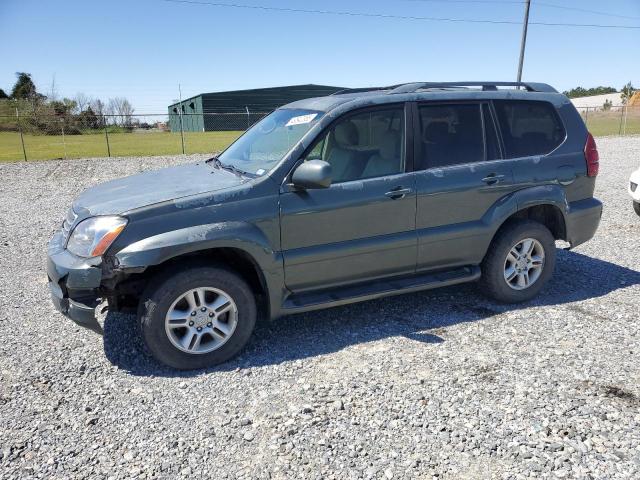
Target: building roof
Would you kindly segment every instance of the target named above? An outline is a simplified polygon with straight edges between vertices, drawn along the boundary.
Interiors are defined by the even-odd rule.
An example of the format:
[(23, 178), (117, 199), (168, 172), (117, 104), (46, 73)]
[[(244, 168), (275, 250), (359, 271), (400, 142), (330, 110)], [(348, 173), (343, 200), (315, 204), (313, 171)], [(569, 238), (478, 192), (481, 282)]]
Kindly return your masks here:
[[(203, 93), (187, 98), (169, 105), (169, 108), (188, 102), (196, 98), (201, 97), (209, 102), (219, 99), (227, 100), (227, 103), (231, 103), (242, 106), (246, 104), (255, 106), (263, 105), (270, 106), (275, 102), (278, 106), (301, 98), (328, 95), (344, 89), (344, 87), (312, 84), (304, 84), (302, 85), (295, 85), (238, 90)], [(221, 108), (228, 108), (227, 105)], [(285, 101), (282, 102), (283, 97)]]

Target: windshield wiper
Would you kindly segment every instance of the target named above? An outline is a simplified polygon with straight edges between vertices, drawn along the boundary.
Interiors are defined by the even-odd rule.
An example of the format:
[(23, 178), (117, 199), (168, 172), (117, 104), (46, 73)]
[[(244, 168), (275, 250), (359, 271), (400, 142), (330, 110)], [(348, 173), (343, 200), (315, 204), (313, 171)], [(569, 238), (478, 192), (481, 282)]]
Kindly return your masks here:
[(231, 172), (235, 174), (240, 177), (248, 175), (248, 173), (232, 165), (223, 163), (217, 156), (213, 156), (213, 157), (207, 160), (206, 159), (206, 163), (213, 163), (215, 167), (219, 169), (223, 169)]

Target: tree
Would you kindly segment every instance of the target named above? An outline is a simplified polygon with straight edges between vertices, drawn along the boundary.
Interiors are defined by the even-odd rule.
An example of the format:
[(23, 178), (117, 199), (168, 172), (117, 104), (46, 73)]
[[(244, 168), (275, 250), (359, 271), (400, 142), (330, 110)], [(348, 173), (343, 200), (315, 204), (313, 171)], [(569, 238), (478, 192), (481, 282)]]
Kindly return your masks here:
[(82, 130), (91, 129), (97, 129), (101, 127), (100, 120), (96, 115), (90, 105), (88, 108), (77, 115), (77, 120), (79, 125)]
[(81, 113), (86, 110), (86, 108), (90, 105), (91, 101), (91, 99), (85, 94), (81, 92), (78, 92), (73, 99), (75, 101), (77, 108), (77, 113)]
[(621, 97), (623, 105), (626, 105), (628, 101), (633, 95), (636, 91), (631, 82), (629, 82), (622, 88), (621, 93)]
[(2, 88), (1, 90), (0, 88), (0, 99), (8, 99), (9, 97)]
[(12, 90), (11, 97), (15, 99), (35, 99), (38, 95), (35, 84), (33, 82), (29, 73), (21, 72), (16, 72), (17, 80)]
[(134, 109), (130, 103), (126, 98), (120, 97), (109, 99), (108, 105), (108, 109), (111, 114), (118, 115), (119, 119), (114, 123), (119, 123), (124, 126), (131, 126), (132, 122), (132, 116), (134, 112)]

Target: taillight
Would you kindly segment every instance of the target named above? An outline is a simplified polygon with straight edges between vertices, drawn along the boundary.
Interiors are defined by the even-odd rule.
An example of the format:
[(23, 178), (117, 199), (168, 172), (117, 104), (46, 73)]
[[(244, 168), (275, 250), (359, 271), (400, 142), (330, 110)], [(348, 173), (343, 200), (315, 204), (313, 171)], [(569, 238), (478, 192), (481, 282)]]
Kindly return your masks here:
[(584, 149), (584, 153), (587, 166), (587, 176), (594, 177), (598, 175), (599, 167), (599, 155), (596, 143), (591, 133), (588, 133), (587, 140)]

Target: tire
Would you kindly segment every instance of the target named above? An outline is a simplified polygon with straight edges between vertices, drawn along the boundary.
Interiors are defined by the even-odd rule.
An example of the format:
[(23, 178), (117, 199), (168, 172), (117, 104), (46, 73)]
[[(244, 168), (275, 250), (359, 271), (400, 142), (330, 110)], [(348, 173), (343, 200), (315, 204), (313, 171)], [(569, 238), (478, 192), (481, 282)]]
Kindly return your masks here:
[(637, 215), (640, 216), (640, 202), (633, 201), (633, 207)]
[[(255, 326), (257, 311), (254, 295), (248, 284), (238, 275), (221, 267), (195, 267), (189, 269), (170, 272), (148, 287), (142, 297), (139, 307), (138, 316), (141, 333), (144, 343), (154, 358), (165, 365), (182, 370), (206, 368), (222, 363), (232, 358), (245, 346)], [(171, 310), (171, 321), (167, 316)]]
[[(504, 225), (495, 236), (481, 265), (482, 276), (479, 283), (482, 291), (488, 296), (500, 302), (507, 303), (516, 303), (528, 301), (537, 295), (552, 276), (555, 266), (556, 254), (555, 239), (549, 230), (543, 225), (537, 222), (529, 220), (515, 220)], [(528, 240), (532, 240), (531, 244), (533, 249), (529, 256), (523, 254), (522, 249), (529, 246)], [(514, 248), (517, 256), (524, 255), (518, 262), (514, 261), (516, 256), (510, 254)], [(513, 278), (509, 282), (506, 278), (507, 274)]]

